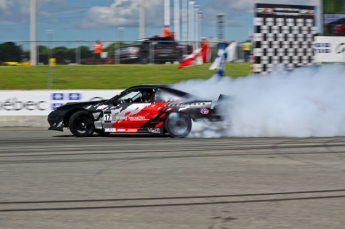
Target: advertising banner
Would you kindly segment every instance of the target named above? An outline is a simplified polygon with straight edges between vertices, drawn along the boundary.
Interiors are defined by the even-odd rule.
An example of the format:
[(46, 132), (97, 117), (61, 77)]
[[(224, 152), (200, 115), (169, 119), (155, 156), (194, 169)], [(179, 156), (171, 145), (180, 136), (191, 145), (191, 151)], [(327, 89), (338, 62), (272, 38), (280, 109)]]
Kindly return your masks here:
[(64, 104), (68, 102), (95, 101), (105, 99), (109, 99), (118, 94), (123, 90), (51, 90), (44, 90), (40, 91), (36, 90), (32, 91), (10, 90), (0, 91), (0, 116), (27, 116), (48, 115), (51, 111)]
[(323, 9), (323, 35), (326, 36), (345, 36), (345, 0), (324, 0), (322, 1)]
[(293, 68), (305, 65), (310, 65), (314, 63), (314, 52), (313, 48), (315, 31), (315, 6), (299, 5), (273, 4), (265, 4), (257, 3), (255, 7), (254, 30), (255, 32), (253, 40), (253, 54), (254, 58), (253, 71), (255, 73), (264, 73), (271, 72), (275, 64), (284, 64), (287, 70), (295, 69)]
[(322, 36), (318, 36), (316, 37), (315, 38), (315, 42), (314, 46), (315, 50), (315, 61), (318, 62), (345, 62), (345, 37), (338, 37)]

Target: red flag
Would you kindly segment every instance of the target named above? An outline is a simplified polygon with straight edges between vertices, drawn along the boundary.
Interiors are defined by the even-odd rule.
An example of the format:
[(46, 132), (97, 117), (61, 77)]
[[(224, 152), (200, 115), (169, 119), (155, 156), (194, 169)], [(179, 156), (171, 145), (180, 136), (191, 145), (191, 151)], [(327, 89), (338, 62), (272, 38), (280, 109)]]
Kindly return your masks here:
[(185, 67), (196, 65), (204, 64), (201, 56), (201, 48), (200, 48), (198, 49), (197, 49), (191, 54), (186, 57), (180, 64), (177, 68), (178, 69)]

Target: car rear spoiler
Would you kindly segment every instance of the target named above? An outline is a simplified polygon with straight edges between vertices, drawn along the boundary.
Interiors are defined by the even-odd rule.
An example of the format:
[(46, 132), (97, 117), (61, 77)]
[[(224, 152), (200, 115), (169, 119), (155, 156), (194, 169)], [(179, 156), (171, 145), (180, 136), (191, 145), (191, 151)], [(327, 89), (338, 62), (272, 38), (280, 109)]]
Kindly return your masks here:
[(234, 98), (234, 96), (220, 94), (217, 101), (218, 101), (233, 100)]
[(221, 94), (220, 94), (217, 101), (212, 101), (211, 108), (212, 109), (218, 104), (222, 102), (228, 102), (234, 99), (234, 96), (227, 95)]

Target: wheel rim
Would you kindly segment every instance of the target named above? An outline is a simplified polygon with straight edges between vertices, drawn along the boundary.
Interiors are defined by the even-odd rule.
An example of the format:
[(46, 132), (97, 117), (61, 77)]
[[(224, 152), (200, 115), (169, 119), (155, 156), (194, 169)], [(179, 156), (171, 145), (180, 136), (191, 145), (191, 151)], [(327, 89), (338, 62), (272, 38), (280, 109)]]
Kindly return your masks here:
[(92, 128), (93, 122), (91, 118), (85, 115), (80, 115), (74, 122), (74, 128), (78, 133), (83, 134), (89, 133), (90, 129)]
[(174, 116), (170, 118), (168, 122), (169, 128), (172, 134), (173, 134), (176, 136), (182, 136), (186, 135), (189, 131), (188, 122), (187, 118), (179, 116), (175, 117)]

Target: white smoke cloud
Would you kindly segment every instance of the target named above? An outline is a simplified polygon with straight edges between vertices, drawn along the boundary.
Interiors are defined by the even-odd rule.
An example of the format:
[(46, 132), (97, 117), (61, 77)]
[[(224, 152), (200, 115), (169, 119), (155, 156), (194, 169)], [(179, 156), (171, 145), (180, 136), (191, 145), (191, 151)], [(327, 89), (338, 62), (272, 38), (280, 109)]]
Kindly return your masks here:
[[(79, 23), (79, 28), (86, 29), (90, 28), (111, 27), (123, 26), (130, 27), (138, 27), (139, 23), (139, 15), (140, 1), (122, 0), (118, 0), (113, 3), (107, 6), (94, 6), (89, 9), (84, 19)], [(146, 2), (145, 9), (145, 24), (148, 26), (162, 26), (162, 22), (164, 15), (163, 4), (163, 0), (151, 0)]]
[[(324, 65), (317, 67), (305, 67), (297, 69), (291, 72), (287, 72), (279, 74), (272, 74), (265, 77), (254, 75), (249, 76), (245, 78), (233, 79), (226, 77), (220, 78), (215, 76), (208, 80), (194, 80), (178, 83), (174, 87), (205, 98), (216, 100), (220, 94), (230, 95), (235, 96), (231, 106), (227, 107), (226, 113), (226, 117), (231, 120), (231, 128), (226, 129), (223, 135), (241, 137), (276, 137), (280, 136), (289, 137), (310, 137), (345, 136), (345, 70), (343, 65)], [(206, 130), (206, 132), (196, 133), (191, 136), (202, 137), (217, 137), (221, 136), (219, 131)]]

